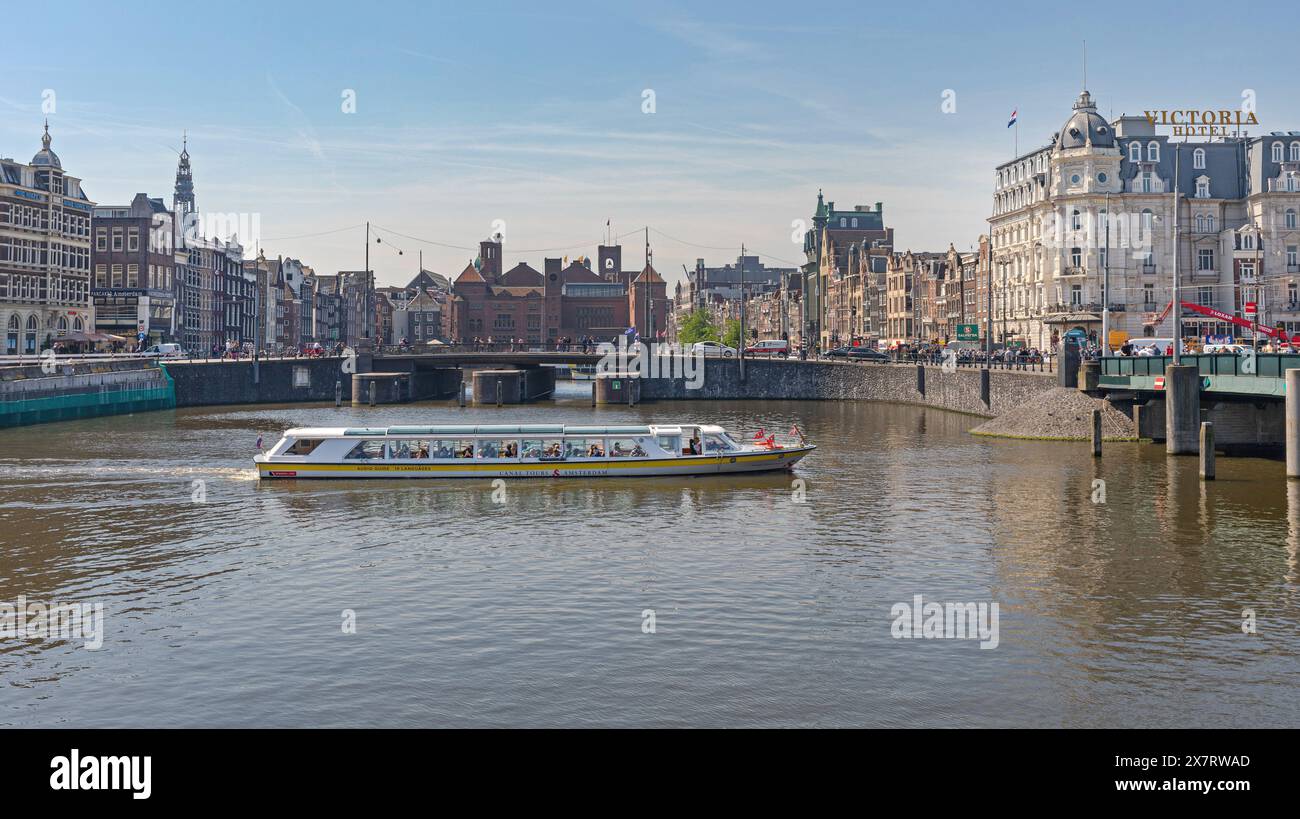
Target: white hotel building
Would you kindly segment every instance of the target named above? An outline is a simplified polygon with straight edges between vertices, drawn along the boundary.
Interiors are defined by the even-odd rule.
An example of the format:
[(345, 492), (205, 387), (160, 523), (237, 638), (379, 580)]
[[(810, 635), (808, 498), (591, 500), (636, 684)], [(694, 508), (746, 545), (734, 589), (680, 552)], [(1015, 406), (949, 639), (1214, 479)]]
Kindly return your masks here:
[[(1145, 116), (1120, 118), (1108, 124), (1084, 90), (1075, 103), (1073, 114), (1049, 144), (997, 167), (991, 228), (993, 245), (994, 338), (1044, 349), (1071, 328), (1101, 335), (1103, 271), (1109, 262), (1111, 329), (1134, 335), (1172, 336), (1172, 320), (1161, 313), (1171, 300), (1173, 278), (1175, 153), (1178, 166), (1180, 298), (1241, 317), (1246, 301), (1260, 303), (1260, 322), (1299, 331), (1300, 231), (1300, 132), (1210, 138), (1194, 142), (1159, 134)], [(1192, 314), (1183, 315), (1187, 335), (1237, 333), (1232, 325)]]

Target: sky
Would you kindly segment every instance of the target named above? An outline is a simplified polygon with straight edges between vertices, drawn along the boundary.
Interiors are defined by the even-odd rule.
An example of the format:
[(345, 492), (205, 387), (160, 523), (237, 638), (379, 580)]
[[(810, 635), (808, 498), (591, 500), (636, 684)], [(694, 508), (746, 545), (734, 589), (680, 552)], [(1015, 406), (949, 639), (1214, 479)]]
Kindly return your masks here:
[(1108, 117), (1161, 108), (1239, 108), (1246, 89), (1254, 92), (1261, 131), (1300, 129), (1296, 62), (1271, 32), (1296, 30), (1300, 6), (1264, 0), (1245, 13), (1216, 2), (1061, 7), (1040, 3), (859, 3), (806, 6), (784, 2), (429, 3), (229, 2), (214, 5), (141, 2), (115, 6), (74, 1), (61, 4), (55, 43), (30, 21), (0, 52), (0, 156), (29, 160), (48, 115), (55, 153), (97, 204), (125, 204), (139, 191), (170, 200), (182, 134), (186, 132), (200, 211), (256, 215), (262, 252), (299, 258), (321, 273), (364, 268), (366, 221), (374, 225), (370, 259), (380, 285), (404, 284), (423, 266), (453, 278), (477, 253), (478, 242), (501, 228), (507, 269), (522, 260), (541, 270), (544, 257), (594, 255), (609, 222), (624, 246), (624, 268), (641, 267), (647, 225), (656, 268), (673, 282), (701, 256), (711, 266), (734, 260), (742, 244), (776, 267), (802, 263), (800, 223), (809, 223), (819, 187), (841, 209), (881, 202), (899, 250), (969, 249), (987, 225), (995, 166), (1013, 157), (1017, 136), (1006, 120), (1017, 109), (1020, 152), (1043, 145), (1066, 121), (1083, 82), (1086, 40), (1088, 89)]

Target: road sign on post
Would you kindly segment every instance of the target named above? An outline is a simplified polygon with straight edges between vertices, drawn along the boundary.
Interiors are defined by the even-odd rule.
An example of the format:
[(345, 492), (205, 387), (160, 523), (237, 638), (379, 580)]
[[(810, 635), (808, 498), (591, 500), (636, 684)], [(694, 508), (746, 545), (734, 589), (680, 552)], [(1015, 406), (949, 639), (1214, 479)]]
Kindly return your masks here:
[(957, 341), (977, 341), (979, 338), (978, 324), (957, 324)]
[(1257, 314), (1257, 306), (1255, 302), (1246, 302), (1244, 306), (1244, 313), (1247, 318), (1253, 319)]

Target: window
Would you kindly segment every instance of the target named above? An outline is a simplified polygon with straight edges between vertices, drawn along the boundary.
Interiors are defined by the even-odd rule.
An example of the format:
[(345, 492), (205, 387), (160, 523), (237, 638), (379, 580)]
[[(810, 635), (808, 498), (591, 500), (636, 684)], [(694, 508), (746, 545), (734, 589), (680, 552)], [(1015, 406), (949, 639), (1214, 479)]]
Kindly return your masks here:
[(1213, 300), (1213, 288), (1209, 287), (1199, 287), (1197, 293), (1197, 303), (1201, 306), (1212, 306)]
[(1205, 271), (1211, 271), (1215, 269), (1214, 260), (1214, 249), (1199, 249), (1197, 258), (1198, 264), (1198, 270)]
[(96, 251), (107, 251), (107, 230), (104, 228), (99, 228), (96, 232)]
[(1271, 158), (1273, 162), (1278, 163), (1283, 162), (1283, 144), (1280, 142), (1273, 142), (1271, 149)]
[(422, 439), (404, 439), (392, 442), (390, 453), (390, 457), (394, 459), (406, 460), (429, 459), (432, 453), (430, 441)]
[(123, 285), (123, 265), (119, 264), (115, 264), (111, 266), (111, 286), (115, 288), (121, 288)]
[(1300, 162), (1300, 142), (1292, 142), (1289, 147), (1289, 161), (1294, 162)]
[(1197, 198), (1210, 198), (1210, 193), (1209, 181), (1208, 177), (1202, 177), (1197, 180), (1195, 196)]
[(1160, 148), (1159, 143), (1155, 141), (1148, 142), (1147, 151), (1147, 159), (1151, 162), (1158, 162), (1160, 158)]
[(1205, 218), (1204, 214), (1198, 214), (1195, 217), (1195, 229), (1197, 233), (1205, 233)]
[(1144, 192), (1148, 193), (1153, 192), (1154, 185), (1152, 172), (1148, 171), (1144, 171), (1141, 175), (1139, 188), (1140, 192)]
[(472, 440), (465, 440), (439, 439), (431, 443), (431, 456), (440, 459), (472, 459), (474, 451)]
[(608, 440), (608, 452), (610, 458), (648, 457), (644, 448), (641, 439), (627, 438), (613, 438)]
[(1215, 225), (1215, 218), (1213, 214), (1206, 214), (1206, 225), (1207, 229), (1206, 232), (1213, 233), (1216, 231)]
[(1193, 169), (1204, 169), (1206, 166), (1205, 162), (1206, 158), (1206, 154), (1204, 148), (1196, 148), (1193, 153)]
[(1082, 285), (1071, 285), (1070, 298), (1070, 302), (1071, 306), (1077, 307), (1082, 304)]
[(128, 251), (135, 252), (139, 249), (139, 228), (130, 228), (128, 234)]
[(478, 441), (478, 448), (477, 457), (481, 459), (513, 459), (518, 457), (518, 444), (516, 440), (493, 439)]
[(563, 456), (562, 439), (524, 439), (521, 446), (521, 455), (524, 460), (561, 460)]
[[(1300, 254), (1298, 254), (1297, 245), (1288, 245), (1286, 248), (1286, 263), (1289, 268), (1293, 268), (1300, 264)], [(1295, 271), (1287, 271), (1291, 273)]]
[(1255, 241), (1253, 234), (1249, 233), (1245, 233), (1241, 235), (1241, 248), (1247, 250), (1254, 249)]
[(1072, 247), (1070, 253), (1070, 263), (1072, 268), (1078, 268), (1082, 266), (1082, 251), (1080, 247)]
[(113, 228), (112, 239), (112, 250), (117, 253), (123, 249), (123, 232), (121, 228)]
[(841, 217), (839, 221), (840, 223), (840, 227), (843, 228), (847, 226), (847, 222), (846, 218), (842, 217)]
[(298, 439), (282, 454), (289, 455), (303, 456), (311, 454), (319, 445), (322, 441), (318, 439)]
[(858, 220), (855, 216), (851, 221), (851, 225), (854, 229), (858, 227)]
[(604, 458), (604, 447), (603, 440), (598, 438), (590, 439), (565, 439), (565, 458)]
[(131, 288), (135, 288), (139, 286), (138, 277), (139, 279), (139, 266), (136, 264), (127, 265), (126, 287)]
[(1297, 213), (1295, 209), (1288, 209), (1284, 215), (1284, 224), (1287, 229), (1295, 229), (1297, 226)]
[(1144, 305), (1149, 306), (1153, 306), (1155, 302), (1154, 284), (1145, 284), (1143, 287), (1143, 291)]
[(1288, 295), (1288, 303), (1294, 308), (1294, 306), (1297, 302), (1298, 297), (1297, 292), (1297, 284), (1294, 282), (1290, 282), (1287, 289)]
[(1130, 143), (1129, 144), (1129, 160), (1132, 162), (1141, 162), (1141, 144), (1135, 141)]
[(345, 456), (345, 459), (352, 460), (383, 460), (384, 456), (385, 442), (381, 440), (364, 440), (355, 445), (353, 449)]
[(665, 451), (674, 454), (678, 454), (682, 448), (682, 440), (680, 436), (672, 436), (660, 435), (657, 440), (659, 447)]
[(1071, 230), (1077, 231), (1082, 229), (1081, 212), (1077, 209), (1073, 209), (1071, 217)]
[(107, 265), (101, 264), (96, 266), (96, 282), (95, 286), (98, 288), (105, 288), (108, 286), (107, 275)]

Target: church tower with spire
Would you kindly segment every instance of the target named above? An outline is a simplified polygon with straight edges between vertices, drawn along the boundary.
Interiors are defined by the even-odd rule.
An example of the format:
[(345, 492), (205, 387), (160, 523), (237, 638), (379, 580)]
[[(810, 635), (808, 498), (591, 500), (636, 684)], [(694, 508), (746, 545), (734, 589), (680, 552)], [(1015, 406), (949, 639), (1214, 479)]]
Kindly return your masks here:
[(173, 210), (179, 220), (183, 220), (186, 214), (191, 214), (196, 212), (190, 157), (187, 150), (187, 137), (183, 137), (183, 147), (179, 160), (176, 176), (173, 203)]

